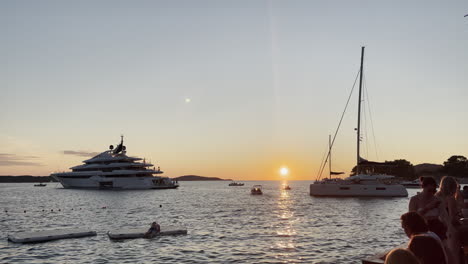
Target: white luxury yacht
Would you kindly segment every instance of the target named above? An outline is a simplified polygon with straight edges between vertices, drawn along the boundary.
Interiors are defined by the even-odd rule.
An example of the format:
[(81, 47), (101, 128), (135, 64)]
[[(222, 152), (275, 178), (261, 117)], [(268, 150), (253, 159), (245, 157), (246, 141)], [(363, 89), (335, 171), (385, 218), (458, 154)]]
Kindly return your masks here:
[(144, 162), (136, 162), (143, 159), (140, 158), (126, 156), (126, 148), (123, 144), (123, 137), (122, 135), (120, 144), (115, 148), (111, 145), (109, 150), (103, 152), (90, 159), (83, 161), (84, 164), (72, 167), (70, 172), (53, 173), (51, 176), (60, 182), (64, 188), (81, 188), (104, 189), (172, 189), (180, 186), (174, 181), (167, 177), (153, 176), (153, 174), (159, 174), (164, 173), (158, 168), (156, 171), (156, 168), (150, 169), (154, 165)]
[[(367, 173), (366, 168), (372, 168), (372, 166), (382, 166), (382, 164), (375, 162), (368, 162), (360, 157), (360, 139), (361, 141), (360, 128), (361, 100), (362, 88), (363, 63), (364, 53), (364, 47), (362, 47), (361, 54), (361, 58), (359, 91), (357, 131), (357, 158), (356, 175), (344, 179), (336, 178), (332, 178), (331, 175), (343, 174), (340, 172), (332, 172), (330, 159), (332, 143), (330, 142), (329, 150), (327, 157), (315, 182), (310, 185), (310, 195), (315, 196), (349, 197), (407, 197), (408, 193), (405, 187), (400, 184), (396, 184), (391, 180), (394, 176), (382, 174)], [(330, 178), (328, 179), (319, 180), (324, 167), (327, 161), (329, 161), (330, 169)]]

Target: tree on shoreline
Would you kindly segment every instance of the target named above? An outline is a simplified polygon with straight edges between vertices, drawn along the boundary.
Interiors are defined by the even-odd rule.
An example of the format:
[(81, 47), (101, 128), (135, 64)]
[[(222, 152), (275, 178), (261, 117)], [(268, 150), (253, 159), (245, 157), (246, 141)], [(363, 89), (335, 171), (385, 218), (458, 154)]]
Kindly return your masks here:
[[(364, 161), (360, 162), (359, 167), (360, 165), (360, 173), (383, 174), (391, 175), (399, 177), (410, 180), (412, 180), (416, 178), (414, 167), (410, 162), (404, 159), (396, 159), (398, 160), (381, 162)], [(356, 174), (356, 165), (352, 170), (351, 176)]]
[(468, 177), (468, 161), (466, 157), (459, 155), (452, 155), (448, 160), (444, 162), (444, 166), (442, 169), (443, 172), (448, 175), (451, 176), (465, 178), (463, 177)]

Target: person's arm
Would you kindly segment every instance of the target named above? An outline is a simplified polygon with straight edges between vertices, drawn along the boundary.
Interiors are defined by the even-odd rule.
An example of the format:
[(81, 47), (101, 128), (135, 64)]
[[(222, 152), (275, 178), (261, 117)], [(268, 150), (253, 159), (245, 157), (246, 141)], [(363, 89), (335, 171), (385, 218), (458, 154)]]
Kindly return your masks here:
[(418, 197), (414, 196), (412, 197), (411, 198), (409, 204), (409, 208), (408, 212), (416, 212), (418, 208), (417, 198)]
[(464, 200), (462, 192), (459, 188), (456, 193), (456, 202), (458, 214), (460, 214), (462, 209), (464, 208)]
[(426, 210), (426, 212), (435, 208), (438, 208), (440, 206), (441, 202), (442, 201), (438, 198), (435, 199), (429, 203), (424, 207), (424, 210)]
[(451, 197), (447, 199), (447, 204), (449, 216), (451, 221), (454, 222), (459, 220), (458, 217), (458, 212), (457, 203), (454, 197)]
[(146, 237), (150, 235), (152, 232), (152, 228), (149, 228), (145, 234), (144, 236)]

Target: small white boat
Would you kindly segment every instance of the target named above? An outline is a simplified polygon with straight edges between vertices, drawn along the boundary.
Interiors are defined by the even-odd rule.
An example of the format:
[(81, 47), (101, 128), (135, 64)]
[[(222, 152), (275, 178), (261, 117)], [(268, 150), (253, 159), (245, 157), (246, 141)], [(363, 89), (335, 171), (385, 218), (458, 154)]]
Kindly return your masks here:
[(228, 184), (230, 185), (228, 186), (244, 186), (244, 183), (232, 182)]
[(260, 185), (254, 185), (251, 190), (251, 194), (254, 195), (261, 195), (263, 194), (262, 190), (262, 186)]
[(41, 183), (33, 185), (36, 187), (43, 187), (47, 186), (47, 184)]

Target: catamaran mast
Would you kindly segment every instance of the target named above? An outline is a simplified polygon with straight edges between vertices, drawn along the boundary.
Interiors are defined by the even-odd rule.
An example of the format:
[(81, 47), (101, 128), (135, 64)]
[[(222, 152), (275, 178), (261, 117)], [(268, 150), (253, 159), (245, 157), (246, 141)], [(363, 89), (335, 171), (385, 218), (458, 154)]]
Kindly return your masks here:
[(363, 45), (361, 52), (361, 56), (360, 75), (359, 92), (358, 111), (357, 130), (357, 157), (356, 174), (357, 176), (360, 172), (359, 168), (360, 158), (360, 125), (361, 105), (361, 99), (362, 87), (363, 67), (364, 51), (365, 47)]
[(332, 173), (331, 168), (331, 135), (329, 135), (329, 177), (331, 180), (332, 176), (331, 178)]

